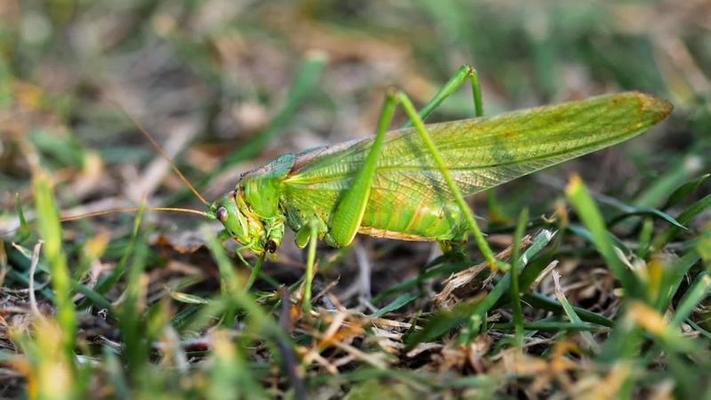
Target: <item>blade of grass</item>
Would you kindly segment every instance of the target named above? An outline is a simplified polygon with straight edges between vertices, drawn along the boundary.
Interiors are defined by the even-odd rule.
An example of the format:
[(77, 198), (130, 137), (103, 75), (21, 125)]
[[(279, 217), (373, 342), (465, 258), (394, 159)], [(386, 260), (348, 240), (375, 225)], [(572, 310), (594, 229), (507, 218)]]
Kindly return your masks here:
[[(709, 194), (693, 203), (682, 212), (677, 219), (681, 224), (687, 224), (706, 209), (711, 207), (711, 194)], [(664, 247), (668, 243), (675, 238), (680, 231), (677, 227), (671, 226), (661, 233), (657, 235), (653, 241), (650, 251), (657, 251)]]
[(664, 270), (664, 282), (660, 285), (663, 288), (658, 300), (656, 309), (660, 312), (663, 312), (670, 305), (673, 298), (676, 294), (685, 276), (689, 271), (699, 260), (699, 256), (695, 251), (691, 250), (678, 259)]
[[(273, 354), (279, 354), (280, 348), (283, 353), (289, 347), (288, 351), (293, 352), (293, 345), (289, 337), (278, 323), (268, 314), (262, 308), (249, 293), (239, 277), (234, 272), (233, 266), (220, 243), (206, 228), (202, 230), (205, 237), (208, 248), (217, 262), (223, 287), (218, 303), (223, 303), (225, 312), (223, 318), (228, 326), (232, 325), (238, 308), (246, 312), (245, 335), (237, 344), (237, 352), (247, 352), (250, 336), (262, 340), (267, 338)], [(240, 374), (246, 388), (253, 383), (258, 386), (257, 382), (252, 380), (245, 369)], [(232, 358), (236, 362), (239, 367), (238, 359)]]
[(71, 360), (74, 350), (77, 327), (77, 319), (72, 298), (72, 284), (65, 254), (63, 249), (62, 234), (58, 211), (50, 184), (50, 178), (42, 171), (36, 173), (33, 179), (33, 187), (35, 195), (35, 203), (37, 211), (37, 221), (40, 234), (45, 244), (44, 253), (49, 265), (54, 295), (54, 301), (57, 311), (57, 319), (63, 332), (63, 339), (62, 346), (67, 355), (67, 359)]
[(711, 292), (711, 277), (704, 271), (698, 275), (679, 303), (671, 320), (670, 325), (678, 327), (685, 320), (689, 317), (698, 304), (702, 302)]
[(581, 179), (577, 176), (572, 177), (566, 189), (566, 194), (581, 219), (592, 235), (592, 239), (593, 243), (605, 260), (614, 275), (621, 283), (627, 295), (633, 297), (640, 298), (642, 295), (638, 279), (625, 265), (618, 257), (616, 253), (603, 219), (601, 213)]
[(603, 345), (598, 360), (607, 363), (625, 362), (622, 360), (633, 360), (639, 357), (640, 349), (643, 339), (643, 330), (638, 326), (625, 321), (616, 321), (608, 338)]
[(690, 177), (697, 173), (703, 166), (703, 162), (695, 155), (691, 155), (680, 161), (676, 167), (669, 170), (662, 176), (656, 179), (653, 184), (637, 197), (634, 204), (639, 207), (654, 207), (661, 206), (665, 199), (669, 198), (669, 193), (673, 193), (675, 188), (678, 187), (678, 182), (686, 181)]
[(14, 342), (18, 344), (25, 356), (26, 365), (24, 371), (27, 381), (31, 383), (30, 392), (36, 399), (68, 399), (83, 398), (82, 393), (86, 388), (86, 377), (78, 374), (73, 354), (66, 354), (63, 344), (71, 339), (65, 337), (69, 332), (63, 328), (60, 321), (50, 318), (39, 317), (33, 321), (32, 334), (15, 331), (11, 336)]
[(679, 186), (668, 198), (665, 204), (660, 208), (665, 210), (675, 206), (688, 197), (692, 193), (707, 179), (711, 176), (711, 173), (706, 173)]
[[(134, 250), (130, 266), (127, 271), (126, 282), (126, 287), (123, 294), (124, 299), (119, 312), (119, 324), (124, 346), (123, 354), (127, 363), (127, 369), (132, 380), (138, 379), (144, 371), (149, 353), (149, 344), (144, 335), (142, 322), (144, 311), (141, 305), (142, 300), (145, 295), (142, 279), (148, 250), (145, 244), (141, 240)], [(143, 203), (136, 215), (136, 225), (139, 229), (142, 221), (144, 208)]]
[[(534, 307), (545, 310), (547, 310), (558, 313), (564, 312), (563, 306), (558, 302), (543, 295), (534, 293), (529, 293), (522, 296), (523, 301)], [(583, 321), (609, 327), (613, 327), (615, 322), (603, 316), (582, 308), (573, 306), (573, 310)]]
[(709, 396), (700, 395), (699, 389), (705, 386), (709, 387), (708, 383), (704, 386), (704, 382), (708, 382), (708, 377), (698, 373), (699, 368), (697, 366), (688, 364), (686, 356), (672, 353), (668, 353), (667, 357), (669, 368), (676, 381), (677, 388), (676, 392), (677, 398), (682, 398), (691, 399), (695, 398), (704, 399), (709, 399)]
[[(523, 329), (527, 330), (546, 331), (553, 331), (553, 332), (574, 330), (575, 331), (592, 331), (602, 329), (599, 325), (581, 322), (577, 323), (573, 322), (536, 321), (523, 323)], [(515, 328), (515, 323), (495, 323), (491, 325), (492, 329), (510, 330), (510, 329)]]
[(521, 243), (525, 230), (528, 219), (528, 209), (524, 207), (519, 216), (514, 236), (512, 256), (513, 261), (511, 275), (511, 297), (513, 313), (513, 317), (515, 328), (515, 345), (520, 348), (523, 344), (523, 332), (524, 328), (523, 313), (521, 304), (519, 284), (519, 275), (523, 268), (521, 264), (522, 262), (520, 255), (521, 251)]
[(640, 231), (638, 243), (638, 248), (636, 252), (637, 257), (641, 259), (645, 259), (649, 253), (649, 250), (651, 245), (652, 237), (654, 233), (654, 221), (650, 218), (645, 218), (642, 224)]
[(481, 303), (486, 297), (479, 296), (466, 302), (457, 304), (450, 310), (442, 310), (435, 313), (428, 319), (421, 330), (414, 330), (409, 332), (404, 339), (408, 350), (412, 348), (419, 343), (428, 342), (436, 339), (447, 333), (453, 328), (468, 319), (470, 320), (477, 315), (476, 311), (479, 307)]
[(708, 222), (701, 235), (696, 241), (695, 249), (700, 256), (705, 266), (707, 271), (711, 271), (711, 222)]
[[(108, 299), (91, 288), (85, 285), (75, 281), (73, 283), (73, 288), (76, 292), (80, 293), (86, 297), (88, 304), (92, 304), (97, 307), (101, 309), (106, 309), (110, 314), (114, 314), (115, 311), (113, 306)], [(82, 306), (76, 307), (81, 310)]]
[[(605, 194), (590, 191), (590, 195), (599, 203), (613, 208), (618, 210), (622, 213), (614, 219), (620, 219), (616, 221), (611, 220), (609, 226), (635, 215), (648, 215), (665, 221), (672, 225), (683, 227), (676, 219), (667, 213), (658, 209), (651, 207), (631, 205), (619, 199)], [(557, 189), (564, 189), (562, 181), (546, 176), (539, 176), (538, 180), (545, 184), (553, 187)]]
[(378, 318), (390, 312), (394, 312), (420, 297), (417, 293), (407, 292), (402, 294), (390, 303), (386, 305), (372, 314), (371, 317)]
[(20, 224), (18, 232), (17, 231), (18, 237), (17, 242), (22, 242), (31, 236), (31, 229), (25, 217), (22, 207), (22, 205), (19, 193), (16, 193), (15, 199), (16, 201), (16, 210)]
[(681, 224), (675, 219), (668, 214), (656, 209), (648, 208), (637, 208), (636, 210), (623, 213), (616, 216), (610, 219), (606, 224), (611, 227), (616, 225), (624, 221), (629, 218), (637, 216), (649, 216), (658, 218), (665, 221), (674, 226), (685, 231), (687, 228)]
[[(29, 273), (23, 273), (18, 271), (14, 269), (9, 269), (4, 279), (9, 279), (23, 286), (29, 286)], [(41, 295), (48, 300), (54, 302), (55, 296), (53, 291), (51, 287), (46, 286), (39, 290), (38, 290)], [(9, 254), (9, 258), (11, 262), (21, 257), (24, 258), (25, 256), (18, 252), (14, 251)], [(38, 264), (38, 269), (41, 270), (43, 269), (41, 261), (39, 266)]]
[[(595, 243), (595, 237), (593, 233), (588, 229), (582, 225), (574, 224), (570, 224), (565, 228), (570, 232), (592, 243)], [(631, 253), (629, 249), (623, 241), (616, 236), (611, 232), (607, 231), (608, 240), (611, 241), (614, 246), (622, 250), (626, 255)]]

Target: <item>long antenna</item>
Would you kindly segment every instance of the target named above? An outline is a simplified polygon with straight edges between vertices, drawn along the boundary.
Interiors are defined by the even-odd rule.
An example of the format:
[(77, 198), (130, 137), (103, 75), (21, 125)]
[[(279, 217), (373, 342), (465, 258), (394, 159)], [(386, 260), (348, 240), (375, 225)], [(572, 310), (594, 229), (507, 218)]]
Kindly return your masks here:
[[(81, 214), (65, 216), (60, 217), (60, 222), (66, 222), (79, 220), (85, 218), (93, 217), (117, 213), (122, 213), (137, 212), (142, 208), (134, 207), (128, 207), (126, 208), (114, 208), (103, 210), (83, 213)], [(157, 207), (153, 208), (149, 207), (144, 207), (143, 210), (148, 211), (185, 213), (199, 215), (211, 219), (215, 219), (215, 216), (209, 213), (198, 210), (183, 208), (161, 207)], [(12, 233), (22, 228), (18, 226), (18, 227), (10, 229), (6, 231), (0, 232), (0, 237), (3, 237)], [(33, 224), (37, 221), (29, 221), (28, 224)]]
[(173, 161), (164, 150), (145, 128), (118, 102), (113, 100), (109, 100), (119, 108), (122, 112), (138, 129), (148, 140), (154, 148), (165, 160), (169, 162), (173, 170), (176, 174), (202, 203), (209, 206), (209, 203), (182, 173)]
[[(64, 216), (60, 218), (61, 222), (73, 221), (89, 217), (93, 217), (117, 213), (121, 213), (138, 212), (142, 208), (134, 207), (127, 208), (115, 208), (104, 210), (84, 213), (76, 215)], [(148, 211), (167, 212), (186, 213), (200, 215), (211, 219), (215, 218), (210, 214), (202, 211), (191, 209), (167, 207), (161, 207), (149, 208), (147, 207), (142, 210)]]

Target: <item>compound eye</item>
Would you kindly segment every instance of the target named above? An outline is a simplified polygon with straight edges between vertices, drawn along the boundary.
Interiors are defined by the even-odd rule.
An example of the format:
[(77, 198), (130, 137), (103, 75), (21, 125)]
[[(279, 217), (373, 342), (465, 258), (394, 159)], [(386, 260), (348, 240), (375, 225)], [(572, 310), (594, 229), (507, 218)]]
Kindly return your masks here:
[(228, 217), (228, 212), (225, 207), (219, 207), (216, 212), (217, 219), (221, 222), (224, 223), (227, 221)]

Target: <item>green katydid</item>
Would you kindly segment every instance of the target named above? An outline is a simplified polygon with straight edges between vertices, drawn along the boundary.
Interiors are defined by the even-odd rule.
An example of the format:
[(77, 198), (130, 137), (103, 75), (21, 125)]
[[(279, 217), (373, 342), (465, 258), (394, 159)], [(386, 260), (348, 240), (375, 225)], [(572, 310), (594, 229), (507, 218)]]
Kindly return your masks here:
[[(357, 233), (400, 240), (459, 241), (472, 234), (487, 261), (493, 266), (496, 261), (484, 238), (464, 197), (533, 172), (632, 138), (665, 118), (673, 109), (669, 102), (639, 92), (628, 92), (589, 98), (584, 100), (511, 112), (484, 118), (477, 72), (471, 66), (463, 66), (419, 113), (404, 92), (392, 90), (387, 93), (374, 138), (315, 148), (298, 154), (284, 154), (263, 167), (244, 174), (234, 188), (221, 198), (209, 204), (207, 212), (201, 214), (220, 221), (224, 227), (222, 238), (232, 238), (261, 258), (252, 273), (251, 285), (267, 252), (274, 252), (282, 241), (287, 226), (295, 232), (298, 247), (309, 246), (304, 297), (304, 303), (308, 308), (317, 239), (336, 247), (349, 246)], [(476, 118), (426, 125), (422, 121), (444, 100), (467, 82), (471, 84)], [(388, 132), (397, 105), (402, 106), (412, 126)]]

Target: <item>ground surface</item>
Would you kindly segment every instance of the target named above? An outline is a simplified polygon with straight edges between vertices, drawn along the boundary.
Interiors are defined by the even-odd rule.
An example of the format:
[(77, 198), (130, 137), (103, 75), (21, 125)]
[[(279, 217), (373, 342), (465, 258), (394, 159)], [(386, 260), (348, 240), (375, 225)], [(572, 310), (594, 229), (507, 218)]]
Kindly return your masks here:
[[(0, 3), (0, 338), (0, 397), (63, 397), (310, 398), (460, 398), (698, 398), (711, 396), (709, 384), (711, 253), (709, 181), (711, 141), (711, 7), (705, 1), (610, 2), (420, 1), (415, 2), (162, 0), (111, 2), (10, 0)], [(300, 298), (305, 256), (289, 235), (250, 292), (241, 291), (249, 272), (235, 253), (235, 243), (216, 243), (217, 224), (190, 216), (156, 213), (113, 215), (58, 225), (54, 203), (64, 216), (119, 207), (154, 206), (202, 208), (117, 104), (148, 129), (205, 196), (211, 200), (231, 189), (241, 174), (284, 153), (371, 136), (387, 85), (397, 85), (421, 105), (465, 62), (481, 72), (486, 114), (625, 90), (642, 90), (670, 100), (676, 108), (670, 118), (644, 136), (476, 196), (471, 201), (498, 257), (522, 267), (517, 300), (508, 273), (488, 270), (473, 243), (462, 259), (441, 256), (436, 245), (361, 237), (348, 249), (319, 248), (312, 313), (303, 313)], [(470, 94), (464, 90), (435, 111), (431, 122), (472, 116)], [(529, 210), (524, 239), (515, 241), (516, 221), (524, 208)], [(28, 222), (18, 229), (20, 208)], [(573, 172), (585, 183), (569, 183)]]

